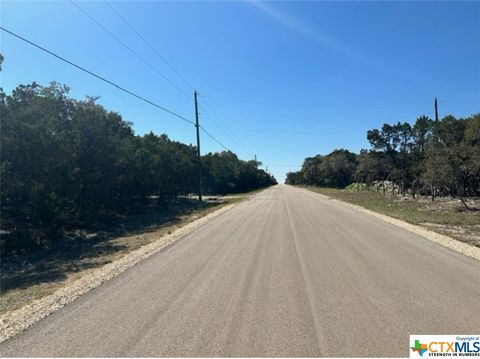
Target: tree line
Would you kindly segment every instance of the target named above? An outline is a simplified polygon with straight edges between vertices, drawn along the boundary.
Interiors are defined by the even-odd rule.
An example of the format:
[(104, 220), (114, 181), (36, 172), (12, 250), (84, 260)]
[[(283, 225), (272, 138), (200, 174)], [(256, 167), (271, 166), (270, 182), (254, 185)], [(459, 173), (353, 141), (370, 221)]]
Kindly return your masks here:
[[(41, 248), (60, 240), (62, 229), (73, 224), (97, 220), (106, 216), (129, 213), (138, 207), (154, 201), (160, 204), (167, 204), (177, 200), (179, 196), (198, 192), (199, 164), (196, 147), (171, 140), (166, 134), (158, 135), (150, 133), (141, 136), (135, 135), (131, 123), (124, 121), (119, 114), (107, 110), (96, 102), (96, 98), (89, 97), (85, 100), (75, 100), (68, 96), (68, 87), (54, 82), (45, 87), (34, 83), (19, 86), (8, 95), (0, 89), (1, 139), (1, 246), (4, 253), (24, 251), (33, 247)], [(244, 192), (276, 184), (275, 179), (259, 167), (260, 162), (240, 160), (233, 152), (225, 151), (218, 153), (209, 153), (201, 158), (201, 169), (204, 192), (211, 194), (222, 194)]]
[(358, 155), (343, 149), (335, 150), (329, 154), (306, 158), (300, 171), (287, 173), (286, 184), (296, 184), (343, 188), (354, 182), (381, 186), (385, 193), (386, 183), (390, 183), (390, 189), (395, 193), (410, 194), (414, 197), (418, 194), (430, 195), (433, 201), (439, 195), (461, 196), (480, 196), (480, 113), (465, 118), (459, 118), (449, 115), (440, 120), (433, 120), (425, 116), (418, 117), (413, 126), (409, 123), (384, 124), (381, 129), (372, 129), (367, 132), (367, 138), (372, 148), (361, 150)]

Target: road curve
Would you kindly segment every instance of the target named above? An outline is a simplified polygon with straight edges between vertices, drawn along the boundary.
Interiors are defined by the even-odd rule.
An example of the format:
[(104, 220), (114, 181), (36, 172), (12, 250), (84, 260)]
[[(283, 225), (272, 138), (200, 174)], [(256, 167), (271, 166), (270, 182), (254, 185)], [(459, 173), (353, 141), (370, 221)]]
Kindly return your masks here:
[(478, 334), (480, 330), (480, 262), (356, 210), (303, 189), (280, 185), (264, 191), (181, 239), (174, 245), (144, 261), (0, 345), (1, 356), (123, 357), (138, 356), (207, 356), (303, 356), (409, 356), (409, 334)]

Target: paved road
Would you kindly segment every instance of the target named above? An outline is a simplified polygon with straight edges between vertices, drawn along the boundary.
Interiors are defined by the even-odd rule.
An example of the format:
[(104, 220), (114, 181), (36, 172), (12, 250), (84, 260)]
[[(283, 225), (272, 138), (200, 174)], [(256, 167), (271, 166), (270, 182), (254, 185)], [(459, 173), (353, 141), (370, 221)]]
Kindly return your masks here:
[(182, 239), (173, 246), (152, 257), (96, 289), (12, 339), (0, 345), (0, 353), (4, 356), (261, 356), (409, 356), (409, 334), (478, 334), (480, 330), (480, 262), (452, 251), (401, 229), (305, 190), (280, 185), (260, 193)]

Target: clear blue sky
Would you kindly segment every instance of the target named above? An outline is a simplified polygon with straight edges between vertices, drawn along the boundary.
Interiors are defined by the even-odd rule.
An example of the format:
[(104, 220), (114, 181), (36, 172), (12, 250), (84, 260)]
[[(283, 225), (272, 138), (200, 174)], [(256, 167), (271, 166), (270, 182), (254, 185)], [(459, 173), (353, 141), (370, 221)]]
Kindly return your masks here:
[[(387, 122), (412, 121), (421, 114), (433, 116), (433, 97), (438, 96), (440, 115), (451, 114), (464, 117), (480, 110), (480, 2), (274, 2), (222, 1), (132, 2), (125, 1), (109, 3), (157, 49), (159, 53), (201, 93), (201, 123), (224, 144), (244, 159), (258, 157), (281, 182), (286, 172), (299, 169), (304, 157), (328, 153), (337, 147), (356, 151), (368, 147), (366, 131)], [(164, 75), (188, 93), (188, 98), (124, 48), (69, 2), (40, 2), (1, 1), (1, 22), (3, 26), (190, 119), (194, 119), (191, 89), (102, 2), (79, 2), (80, 6), (143, 57)], [(151, 131), (168, 134), (173, 139), (191, 144), (196, 138), (192, 126), (137, 100), (1, 32), (1, 52), (5, 55), (1, 83), (8, 94), (15, 86), (35, 81), (43, 85), (53, 80), (69, 84), (73, 98), (82, 98), (86, 95), (101, 96), (99, 102), (132, 122), (137, 134)], [(203, 135), (202, 153), (221, 150), (218, 144)]]

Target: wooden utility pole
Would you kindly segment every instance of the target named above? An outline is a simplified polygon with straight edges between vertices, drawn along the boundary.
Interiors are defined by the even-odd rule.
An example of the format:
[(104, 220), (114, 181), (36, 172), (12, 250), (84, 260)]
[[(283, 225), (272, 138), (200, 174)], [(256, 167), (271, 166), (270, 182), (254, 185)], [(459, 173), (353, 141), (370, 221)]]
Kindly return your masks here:
[(438, 109), (437, 98), (435, 97), (434, 105), (435, 109), (435, 121), (438, 121)]
[(195, 114), (196, 122), (195, 121), (196, 132), (197, 147), (198, 167), (198, 172), (199, 180), (198, 195), (199, 201), (202, 202), (202, 165), (201, 161), (200, 144), (199, 122), (198, 107), (197, 95), (197, 91), (194, 91)]

